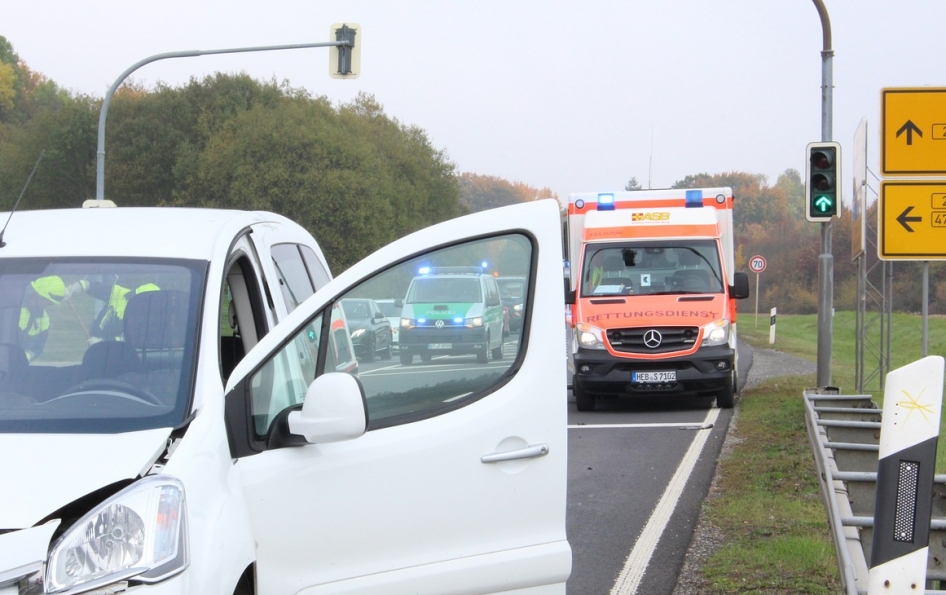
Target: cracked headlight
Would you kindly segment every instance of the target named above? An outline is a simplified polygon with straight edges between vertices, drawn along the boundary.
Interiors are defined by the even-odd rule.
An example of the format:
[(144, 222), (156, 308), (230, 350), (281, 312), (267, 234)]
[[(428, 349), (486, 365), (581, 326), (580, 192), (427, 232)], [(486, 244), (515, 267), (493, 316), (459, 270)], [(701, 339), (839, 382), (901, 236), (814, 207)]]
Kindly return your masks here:
[(54, 545), (48, 559), (45, 590), (48, 594), (71, 590), (88, 590), (133, 577), (140, 582), (157, 582), (180, 572), (188, 566), (185, 502), (183, 484), (176, 479), (164, 476), (148, 476), (116, 494), (88, 513), (67, 531)]

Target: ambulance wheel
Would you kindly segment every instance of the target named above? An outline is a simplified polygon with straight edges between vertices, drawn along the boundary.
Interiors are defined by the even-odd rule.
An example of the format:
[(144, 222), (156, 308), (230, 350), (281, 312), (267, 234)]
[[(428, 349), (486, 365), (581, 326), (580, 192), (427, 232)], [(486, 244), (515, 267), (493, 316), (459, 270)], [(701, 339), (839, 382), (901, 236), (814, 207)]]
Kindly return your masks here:
[(401, 365), (411, 365), (413, 361), (413, 353), (406, 353), (402, 351), (399, 353), (399, 357)]
[(595, 397), (588, 394), (580, 388), (578, 383), (573, 380), (572, 392), (576, 400), (577, 411), (594, 411), (595, 407)]
[(724, 387), (717, 393), (716, 400), (716, 404), (718, 408), (725, 409), (733, 408), (735, 399), (734, 375), (732, 373), (726, 381)]

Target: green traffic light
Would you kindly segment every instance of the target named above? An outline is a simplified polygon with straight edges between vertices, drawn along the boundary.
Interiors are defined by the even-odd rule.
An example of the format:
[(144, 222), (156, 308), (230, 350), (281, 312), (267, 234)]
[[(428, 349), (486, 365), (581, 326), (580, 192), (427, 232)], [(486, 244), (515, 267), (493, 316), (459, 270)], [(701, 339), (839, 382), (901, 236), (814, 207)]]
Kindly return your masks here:
[(820, 212), (825, 213), (833, 210), (833, 200), (831, 197), (822, 195), (817, 197), (814, 202), (815, 206)]

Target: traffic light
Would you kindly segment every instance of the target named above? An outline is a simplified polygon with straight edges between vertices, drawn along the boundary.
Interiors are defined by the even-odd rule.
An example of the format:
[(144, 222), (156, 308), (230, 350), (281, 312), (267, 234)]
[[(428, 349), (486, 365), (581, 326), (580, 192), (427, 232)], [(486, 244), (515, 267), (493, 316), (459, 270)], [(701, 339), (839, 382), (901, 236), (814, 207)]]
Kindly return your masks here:
[(329, 53), (329, 73), (332, 78), (341, 78), (350, 79), (357, 78), (360, 73), (361, 33), (359, 25), (351, 23), (337, 23), (330, 26), (330, 41), (347, 41), (351, 45), (343, 46), (331, 46)]
[(831, 141), (811, 143), (807, 144), (806, 184), (805, 188), (806, 204), (806, 218), (810, 221), (829, 221), (840, 213), (840, 193), (838, 181), (841, 151), (839, 143)]

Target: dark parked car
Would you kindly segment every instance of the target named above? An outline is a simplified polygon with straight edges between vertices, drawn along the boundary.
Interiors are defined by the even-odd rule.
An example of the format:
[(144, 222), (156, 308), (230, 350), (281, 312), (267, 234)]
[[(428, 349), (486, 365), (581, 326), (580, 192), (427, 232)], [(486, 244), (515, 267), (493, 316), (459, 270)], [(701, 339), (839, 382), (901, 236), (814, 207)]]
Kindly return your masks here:
[(392, 327), (390, 322), (380, 309), (375, 301), (371, 299), (349, 298), (341, 301), (357, 357), (363, 361), (368, 362), (373, 361), (376, 355), (389, 360), (392, 356)]
[(498, 277), (496, 280), (499, 287), (502, 304), (508, 308), (509, 318), (509, 330), (513, 332), (517, 332), (521, 330), (523, 321), (526, 280), (524, 277)]

